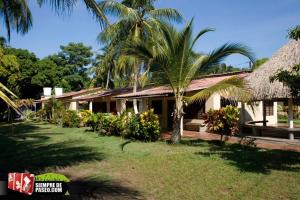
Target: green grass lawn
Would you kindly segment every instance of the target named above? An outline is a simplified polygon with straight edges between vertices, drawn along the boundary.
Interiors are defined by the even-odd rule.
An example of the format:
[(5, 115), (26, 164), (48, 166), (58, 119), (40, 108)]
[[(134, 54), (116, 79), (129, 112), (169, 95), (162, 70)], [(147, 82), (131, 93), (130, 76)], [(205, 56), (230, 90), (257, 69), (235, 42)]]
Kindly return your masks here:
[(0, 171), (4, 172), (11, 171), (22, 171), (27, 170), (37, 174), (45, 172), (61, 172), (71, 179), (71, 195), (79, 194), (92, 199), (232, 199), (300, 199), (300, 153), (275, 150), (251, 149), (242, 147), (236, 144), (227, 144), (221, 147), (212, 142), (184, 140), (181, 145), (169, 145), (164, 142), (148, 143), (133, 142), (126, 145), (123, 152), (120, 146), (125, 141), (117, 137), (103, 137), (83, 129), (60, 128), (52, 125), (37, 123), (22, 123), (12, 127), (5, 125), (0, 125)]

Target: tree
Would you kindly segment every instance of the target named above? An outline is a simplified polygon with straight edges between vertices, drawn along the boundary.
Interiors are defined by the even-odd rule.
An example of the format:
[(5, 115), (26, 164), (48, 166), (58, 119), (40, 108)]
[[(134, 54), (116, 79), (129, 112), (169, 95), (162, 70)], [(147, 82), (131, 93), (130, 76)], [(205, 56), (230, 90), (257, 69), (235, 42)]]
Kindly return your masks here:
[(28, 9), (27, 1), (23, 0), (1, 0), (0, 3), (0, 11), (2, 19), (4, 22), (6, 28), (8, 40), (9, 42), (11, 35), (11, 30), (16, 30), (17, 33), (26, 34), (32, 25), (32, 17), (29, 7)]
[(32, 77), (32, 79), (31, 83), (40, 86), (41, 88), (44, 87), (52, 87), (59, 86), (60, 81), (62, 76), (62, 74), (55, 62), (53, 62), (50, 58), (46, 58), (37, 62), (36, 64), (37, 70), (38, 68), (37, 74)]
[(290, 39), (299, 40), (300, 38), (300, 25), (298, 25), (298, 26), (290, 28), (288, 31), (288, 38)]
[(18, 94), (19, 94), (19, 89), (18, 80), (19, 80), (21, 75), (20, 72), (20, 66), (18, 62), (17, 63), (17, 59), (14, 55), (10, 54), (5, 54), (4, 50), (1, 47), (0, 50), (0, 82), (11, 90), (13, 89), (14, 92)]
[(189, 98), (184, 97), (185, 92), (190, 83), (199, 70), (204, 70), (209, 67), (219, 63), (228, 56), (234, 54), (240, 54), (250, 58), (251, 61), (254, 61), (253, 55), (246, 46), (239, 44), (225, 44), (219, 48), (214, 50), (209, 55), (202, 54), (198, 55), (193, 52), (193, 48), (198, 39), (207, 32), (212, 31), (212, 29), (205, 29), (201, 31), (193, 38), (192, 35), (192, 20), (183, 30), (179, 32), (173, 27), (166, 24), (162, 24), (162, 33), (153, 38), (146, 43), (143, 41), (138, 41), (125, 47), (123, 51), (125, 54), (138, 57), (148, 64), (155, 64), (160, 66), (166, 81), (169, 84), (173, 91), (175, 100), (175, 109), (173, 115), (173, 130), (171, 139), (173, 143), (179, 142), (181, 138), (180, 132), (181, 128), (181, 121), (184, 113), (183, 110), (184, 105), (187, 101), (192, 102), (201, 99), (208, 98), (212, 93), (219, 92), (229, 96), (230, 92), (234, 92), (240, 96), (243, 94), (247, 94), (243, 80), (243, 79), (236, 77), (226, 79), (215, 85), (205, 90), (203, 90)]
[(241, 69), (236, 67), (234, 67), (230, 65), (226, 65), (225, 63), (220, 63), (222, 64), (218, 64), (214, 66), (212, 66), (209, 68), (205, 70), (201, 70), (199, 74), (201, 75), (214, 74), (232, 72), (236, 72), (241, 71)]
[(24, 49), (18, 49), (10, 47), (6, 47), (5, 49), (4, 47), (5, 54), (11, 54), (15, 56), (16, 57), (20, 67), (19, 68), (19, 77), (17, 81), (16, 79), (16, 86), (17, 84), (19, 89), (18, 93), (13, 89), (15, 88), (9, 88), (13, 91), (22, 99), (26, 98), (33, 98), (35, 99), (41, 97), (38, 95), (42, 92), (42, 87), (32, 83), (31, 81), (33, 76), (37, 74), (39, 69), (36, 64), (39, 59), (37, 58), (35, 54)]
[(92, 66), (91, 71), (94, 75), (95, 85), (99, 85), (105, 89), (114, 88), (115, 86), (113, 79), (112, 73), (115, 71), (117, 63), (116, 56), (115, 52), (112, 50), (107, 46), (105, 46), (102, 50), (102, 54), (98, 54), (95, 59)]
[[(151, 35), (156, 33), (159, 20), (165, 20), (180, 21), (182, 20), (182, 16), (177, 10), (169, 8), (157, 9), (154, 6), (154, 0), (124, 0), (119, 3), (119, 2), (111, 0), (112, 1), (102, 1), (101, 4), (103, 11), (107, 14), (111, 14), (119, 19), (116, 22), (106, 28), (99, 36), (100, 40), (109, 44), (109, 48), (113, 48), (120, 57), (121, 55), (119, 51), (121, 48), (123, 42), (134, 41), (139, 40), (146, 41)], [(131, 57), (131, 59), (123, 55), (119, 61), (119, 66), (123, 72), (126, 71), (131, 73), (130, 75), (133, 81), (133, 92), (136, 92), (137, 90), (139, 78), (142, 71), (148, 71), (143, 69), (143, 63), (137, 59)], [(135, 114), (138, 112), (137, 106), (137, 101), (133, 100)], [(130, 68), (129, 70), (123, 67)]]
[(60, 78), (61, 80), (59, 84), (67, 91), (79, 90), (84, 88), (89, 79), (87, 75), (87, 69), (92, 62), (92, 58), (93, 54), (92, 52), (92, 48), (86, 46), (81, 43), (70, 43), (65, 46), (60, 46), (61, 50), (58, 54), (47, 57), (54, 62), (58, 68), (57, 70), (60, 71)]

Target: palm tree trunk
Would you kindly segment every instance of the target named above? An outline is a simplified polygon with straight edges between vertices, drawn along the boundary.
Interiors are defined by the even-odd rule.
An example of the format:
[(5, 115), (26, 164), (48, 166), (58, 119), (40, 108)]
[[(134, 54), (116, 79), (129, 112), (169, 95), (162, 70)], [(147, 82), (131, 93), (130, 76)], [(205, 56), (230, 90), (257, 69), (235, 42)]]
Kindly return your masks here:
[(110, 75), (110, 67), (107, 74), (106, 87), (104, 88), (108, 89), (109, 85)]
[[(137, 64), (136, 69), (134, 76), (134, 80), (133, 93), (136, 93), (137, 91), (138, 83), (138, 79), (139, 67)], [(138, 110), (137, 99), (133, 99), (133, 103), (134, 113), (137, 114), (138, 112)]]
[(172, 143), (179, 143), (181, 139), (181, 118), (176, 118), (175, 120), (174, 118), (173, 127), (173, 128), (171, 140)]
[(182, 97), (177, 97), (179, 98), (175, 98), (175, 103), (176, 107), (174, 113), (173, 130), (171, 140), (172, 143), (179, 143), (181, 139), (181, 131), (182, 125), (181, 121), (183, 116), (183, 106)]

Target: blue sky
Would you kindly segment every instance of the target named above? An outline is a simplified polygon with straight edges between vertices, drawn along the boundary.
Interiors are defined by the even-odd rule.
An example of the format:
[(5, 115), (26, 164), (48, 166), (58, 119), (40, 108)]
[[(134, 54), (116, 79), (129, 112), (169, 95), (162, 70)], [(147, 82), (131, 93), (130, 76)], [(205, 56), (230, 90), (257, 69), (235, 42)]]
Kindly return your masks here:
[[(215, 32), (209, 33), (200, 40), (196, 46), (196, 50), (202, 52), (209, 52), (215, 48), (227, 42), (239, 42), (249, 46), (255, 54), (257, 58), (265, 57), (269, 57), (279, 48), (287, 42), (286, 33), (288, 28), (295, 25), (300, 24), (300, 0), (157, 0), (156, 7), (169, 7), (178, 9), (188, 21), (194, 16), (194, 30), (198, 31), (204, 28), (209, 27), (216, 28)], [(28, 0), (33, 14), (33, 28), (24, 36), (13, 33), (11, 40), (10, 45), (17, 48), (27, 48), (41, 58), (59, 51), (59, 46), (64, 45), (70, 42), (82, 42), (87, 45), (92, 46), (94, 51), (99, 50), (100, 44), (95, 40), (101, 29), (90, 13), (87, 12), (83, 4), (79, 3), (70, 15), (61, 16), (57, 16), (49, 6), (38, 7), (35, 0)], [(247, 60), (246, 58), (239, 56), (232, 56), (226, 60), (226, 63), (242, 67)], [(5, 35), (5, 31), (1, 29), (0, 34)]]

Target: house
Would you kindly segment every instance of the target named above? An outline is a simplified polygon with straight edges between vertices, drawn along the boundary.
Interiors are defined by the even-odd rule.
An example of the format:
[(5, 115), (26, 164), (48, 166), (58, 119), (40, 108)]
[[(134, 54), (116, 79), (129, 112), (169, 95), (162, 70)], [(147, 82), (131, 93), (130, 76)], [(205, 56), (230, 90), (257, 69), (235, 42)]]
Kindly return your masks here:
[[(137, 100), (139, 113), (145, 111), (153, 107), (155, 113), (159, 116), (161, 125), (163, 130), (168, 130), (172, 128), (172, 114), (174, 110), (174, 99), (172, 89), (168, 86), (161, 85), (163, 86), (150, 86), (138, 89), (136, 93), (132, 92), (133, 88), (126, 88), (105, 90), (101, 88), (95, 88), (83, 90), (75, 92), (61, 93), (56, 94), (55, 98), (64, 102), (66, 108), (73, 110), (88, 109), (93, 112), (99, 112), (119, 114), (129, 109), (133, 109), (133, 99)], [(203, 114), (212, 109), (216, 110), (227, 105), (234, 105), (241, 109), (241, 125), (249, 121), (268, 121), (268, 125), (277, 124), (277, 101), (265, 101), (261, 99), (257, 99), (251, 104), (232, 101), (224, 98), (219, 94), (215, 94), (205, 101), (201, 101), (186, 105), (184, 111), (183, 128), (186, 130), (201, 131), (205, 131), (204, 121), (202, 118)], [(252, 73), (248, 72), (231, 72), (233, 73), (218, 74), (203, 76), (193, 80), (186, 90), (186, 96), (190, 96), (223, 80), (234, 76), (238, 76), (248, 80)], [(51, 98), (49, 95), (41, 99), (43, 104)]]
[[(174, 98), (172, 89), (168, 86), (157, 86), (155, 87), (150, 87), (140, 88), (136, 93), (132, 92), (132, 88), (127, 88), (103, 91), (96, 94), (88, 95), (77, 98), (76, 101), (89, 102), (89, 110), (96, 112), (100, 112), (121, 113), (126, 110), (133, 108), (133, 99), (137, 99), (139, 112), (145, 111), (153, 107), (155, 113), (159, 115), (162, 129), (167, 130), (172, 128), (172, 113), (174, 109)], [(201, 131), (205, 130), (203, 118), (202, 120), (202, 115), (211, 109), (215, 109), (215, 110), (230, 104), (237, 106), (242, 109), (244, 109), (241, 119), (241, 123), (243, 123), (247, 120), (254, 121), (262, 120), (262, 102), (258, 101), (253, 105), (247, 105), (222, 98), (219, 94), (215, 94), (205, 101), (196, 102), (185, 106), (184, 111), (185, 113), (183, 122), (183, 126), (185, 130)], [(251, 74), (248, 72), (233, 72), (235, 73), (218, 74), (210, 75), (201, 77), (192, 81), (186, 91), (186, 96), (190, 96), (223, 80), (235, 76), (237, 76), (245, 78)], [(270, 123), (277, 124), (277, 107), (276, 102), (268, 106), (268, 119)]]

